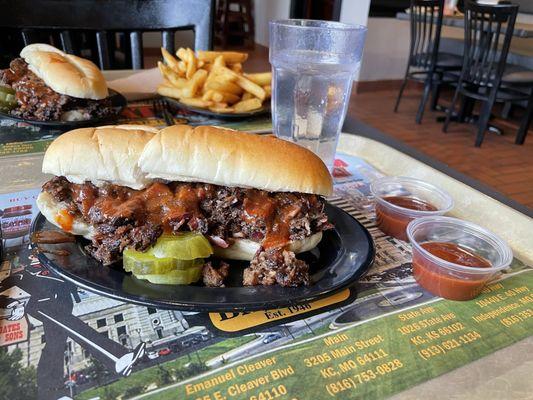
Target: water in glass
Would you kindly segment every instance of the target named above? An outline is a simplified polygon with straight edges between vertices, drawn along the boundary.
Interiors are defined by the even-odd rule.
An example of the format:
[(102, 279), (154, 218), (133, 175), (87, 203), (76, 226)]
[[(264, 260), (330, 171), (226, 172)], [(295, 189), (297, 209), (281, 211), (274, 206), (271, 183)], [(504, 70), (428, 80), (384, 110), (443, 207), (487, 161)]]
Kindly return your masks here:
[(354, 64), (348, 65), (340, 63), (337, 56), (331, 53), (308, 50), (296, 50), (282, 54), (278, 54), (273, 66), (272, 102), (273, 108), (273, 127), (278, 137), (292, 141), (308, 148), (320, 156), (330, 170), (333, 165), (338, 136), (347, 110), (354, 72)]

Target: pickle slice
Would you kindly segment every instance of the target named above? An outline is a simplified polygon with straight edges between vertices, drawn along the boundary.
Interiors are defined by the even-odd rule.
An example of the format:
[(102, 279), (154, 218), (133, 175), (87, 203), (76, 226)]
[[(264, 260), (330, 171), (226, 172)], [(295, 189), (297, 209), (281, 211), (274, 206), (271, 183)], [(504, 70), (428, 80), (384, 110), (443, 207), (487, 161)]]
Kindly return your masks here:
[(175, 235), (162, 235), (148, 252), (159, 258), (173, 257), (182, 260), (191, 260), (199, 258), (206, 258), (213, 254), (213, 250), (208, 240), (201, 234), (190, 232), (186, 232)]
[(123, 268), (125, 271), (139, 274), (162, 274), (175, 269), (176, 261), (178, 260), (171, 258), (158, 258), (148, 252), (141, 252), (130, 249), (125, 249), (123, 253)]
[(180, 284), (185, 285), (193, 283), (200, 279), (202, 270), (203, 262), (202, 264), (182, 270), (172, 270), (164, 274), (140, 274), (134, 275), (136, 278), (146, 280), (152, 283), (157, 284), (161, 284), (176, 285)]
[(0, 91), (0, 108), (4, 111), (8, 111), (16, 107), (17, 103), (15, 95), (12, 93), (7, 93), (4, 91)]
[(164, 274), (172, 270), (184, 270), (204, 264), (204, 259), (186, 260), (181, 260), (169, 257), (161, 258), (156, 257), (148, 251), (149, 252), (141, 252), (130, 249), (126, 249), (123, 253), (123, 267), (126, 272), (131, 272), (134, 274)]
[(16, 98), (14, 94), (12, 94), (0, 92), (0, 102), (8, 104), (16, 104)]
[(2, 85), (0, 85), (0, 93), (6, 94), (10, 94), (14, 95), (15, 94), (15, 90), (12, 88), (8, 86)]

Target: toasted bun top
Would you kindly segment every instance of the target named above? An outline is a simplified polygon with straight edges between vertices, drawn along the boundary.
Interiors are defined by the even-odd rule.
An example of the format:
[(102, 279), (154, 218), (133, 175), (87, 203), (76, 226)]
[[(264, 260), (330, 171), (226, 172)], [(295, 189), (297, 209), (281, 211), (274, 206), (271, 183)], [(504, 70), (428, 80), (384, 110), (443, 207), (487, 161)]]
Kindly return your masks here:
[(327, 168), (318, 156), (306, 149), (290, 142), (268, 136), (262, 136), (210, 126), (191, 127), (186, 125), (175, 125), (163, 129), (148, 142), (139, 160), (141, 170), (147, 173), (147, 177), (175, 181), (195, 181), (227, 186), (244, 187), (251, 187), (268, 191), (279, 192), (291, 191), (329, 196), (332, 192), (332, 179)]
[(89, 180), (97, 186), (107, 182), (136, 189), (142, 189), (150, 182), (138, 166), (138, 159), (146, 144), (158, 131), (158, 129), (140, 125), (119, 125), (117, 126), (104, 126), (96, 128), (83, 128), (74, 130), (61, 135), (51, 143), (45, 154), (42, 167), (43, 172), (65, 177), (73, 183), (82, 183)]
[(44, 81), (51, 89), (58, 93), (78, 98), (85, 98), (99, 100), (108, 96), (108, 90), (106, 82), (101, 72), (95, 64), (88, 60), (73, 55), (67, 54), (60, 50), (52, 46), (45, 44), (32, 44), (23, 48), (20, 55), (28, 64), (31, 71)]

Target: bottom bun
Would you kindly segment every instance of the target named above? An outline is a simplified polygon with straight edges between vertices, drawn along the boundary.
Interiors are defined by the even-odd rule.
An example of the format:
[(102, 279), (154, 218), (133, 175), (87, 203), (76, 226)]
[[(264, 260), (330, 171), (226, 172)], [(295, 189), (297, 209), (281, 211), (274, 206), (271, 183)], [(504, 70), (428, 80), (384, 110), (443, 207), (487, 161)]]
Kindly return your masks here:
[[(237, 239), (232, 245), (227, 248), (222, 248), (215, 246), (213, 248), (215, 256), (222, 258), (236, 260), (251, 261), (260, 248), (260, 243), (245, 239)], [(322, 238), (322, 231), (300, 240), (291, 242), (287, 249), (297, 254), (308, 251), (316, 247)]]
[[(260, 248), (260, 243), (245, 239), (236, 239), (232, 245), (227, 248), (213, 247), (214, 253), (217, 257), (235, 260), (251, 261)], [(36, 202), (39, 209), (48, 221), (53, 224), (64, 230), (64, 229), (58, 222), (61, 212), (67, 210), (67, 206), (64, 203), (58, 202), (47, 192), (41, 192), (38, 197)], [(322, 231), (300, 240), (296, 241), (290, 243), (288, 250), (298, 254), (312, 249), (318, 245), (322, 238)], [(67, 231), (73, 234), (82, 236), (90, 240), (95, 233), (95, 228), (88, 224), (80, 218), (73, 218), (72, 228)]]
[[(36, 201), (38, 208), (48, 221), (62, 229), (65, 230), (58, 222), (59, 217), (61, 216), (61, 212), (67, 209), (66, 205), (60, 202), (57, 202), (48, 192), (41, 192)], [(95, 229), (80, 218), (73, 218), (72, 228), (67, 231), (75, 235), (80, 235), (90, 240), (93, 236), (95, 232)]]

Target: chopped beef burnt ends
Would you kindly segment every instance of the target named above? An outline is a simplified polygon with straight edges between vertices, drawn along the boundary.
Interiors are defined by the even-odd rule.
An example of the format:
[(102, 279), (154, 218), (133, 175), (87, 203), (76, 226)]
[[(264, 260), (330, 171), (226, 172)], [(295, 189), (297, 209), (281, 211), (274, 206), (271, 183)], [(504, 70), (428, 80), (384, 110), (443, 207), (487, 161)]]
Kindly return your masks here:
[(35, 120), (44, 121), (57, 121), (62, 119), (62, 117), (66, 112), (75, 110), (82, 114), (82, 119), (105, 117), (113, 113), (112, 105), (109, 99), (96, 100), (77, 98), (57, 93), (45, 84), (43, 80), (38, 77), (28, 68), (28, 64), (22, 58), (18, 58), (11, 61), (9, 69), (0, 70), (0, 83), (10, 86), (15, 90), (18, 106), (9, 112), (14, 116)]
[(229, 264), (225, 262), (220, 261), (218, 268), (214, 267), (212, 262), (205, 263), (202, 269), (202, 276), (204, 285), (210, 287), (224, 287), (224, 281), (227, 277), (229, 273)]
[[(320, 196), (300, 193), (268, 192), (260, 190), (227, 187), (201, 183), (154, 183), (142, 190), (135, 190), (120, 186), (112, 185), (97, 187), (90, 183), (73, 184), (63, 177), (55, 177), (43, 186), (43, 190), (48, 193), (57, 201), (63, 203), (72, 216), (82, 218), (97, 231), (87, 249), (92, 256), (107, 265), (119, 260), (124, 249), (128, 247), (143, 251), (151, 246), (163, 232), (196, 231), (206, 235), (215, 246), (228, 247), (235, 239), (242, 238), (261, 243), (261, 248), (244, 273), (243, 285), (270, 285), (297, 286), (309, 283), (308, 266), (285, 247), (292, 241), (299, 240), (331, 227), (324, 212), (324, 201)], [(209, 265), (204, 272), (204, 283), (220, 286), (226, 274), (223, 265), (218, 270)]]

